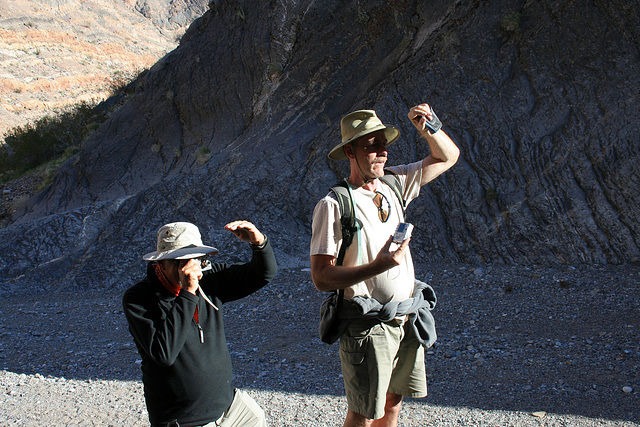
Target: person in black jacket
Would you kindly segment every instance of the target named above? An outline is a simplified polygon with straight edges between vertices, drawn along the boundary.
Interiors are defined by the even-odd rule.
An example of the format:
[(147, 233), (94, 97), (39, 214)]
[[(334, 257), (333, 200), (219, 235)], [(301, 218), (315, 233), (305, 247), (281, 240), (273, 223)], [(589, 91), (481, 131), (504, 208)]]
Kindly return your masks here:
[(269, 283), (277, 274), (277, 264), (269, 240), (249, 221), (235, 221), (224, 226), (241, 240), (251, 244), (253, 255), (250, 262), (237, 264), (211, 263), (204, 257), (217, 253), (218, 249), (203, 244), (198, 227), (191, 223), (181, 222), (167, 224), (158, 229), (157, 250), (142, 257), (148, 262), (146, 278), (127, 290), (123, 297), (123, 305), (129, 328), (142, 359), (142, 376), (149, 419), (152, 426), (267, 426), (264, 412), (248, 394), (232, 387), (232, 367), (224, 333), (222, 304), (245, 297)]

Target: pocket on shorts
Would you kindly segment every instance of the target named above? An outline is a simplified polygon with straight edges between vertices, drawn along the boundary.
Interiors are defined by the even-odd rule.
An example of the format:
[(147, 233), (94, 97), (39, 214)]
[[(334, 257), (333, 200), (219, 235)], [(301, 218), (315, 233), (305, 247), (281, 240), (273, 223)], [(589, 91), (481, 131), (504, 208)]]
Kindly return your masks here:
[(340, 340), (340, 352), (344, 363), (347, 363), (353, 365), (358, 365), (363, 363), (365, 356), (367, 344), (367, 337), (354, 337), (343, 335)]
[(370, 336), (377, 333), (380, 327), (379, 323), (375, 323), (370, 321), (364, 321), (360, 320), (351, 323), (346, 332), (340, 339), (340, 352), (344, 362), (354, 365), (359, 365), (363, 363), (370, 340)]
[(359, 365), (363, 363), (364, 361), (365, 356), (365, 352), (363, 351), (359, 351), (351, 352), (341, 349), (343, 357), (344, 362), (353, 365)]

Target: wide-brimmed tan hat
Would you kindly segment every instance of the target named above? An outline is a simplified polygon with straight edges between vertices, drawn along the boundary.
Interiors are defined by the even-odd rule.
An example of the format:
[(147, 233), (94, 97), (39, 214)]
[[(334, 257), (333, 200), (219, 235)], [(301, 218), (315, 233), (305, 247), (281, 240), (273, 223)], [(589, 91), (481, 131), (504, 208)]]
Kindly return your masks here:
[(344, 152), (343, 146), (361, 137), (376, 131), (384, 130), (387, 140), (386, 144), (387, 146), (394, 142), (398, 137), (400, 133), (398, 129), (394, 127), (384, 125), (377, 116), (374, 110), (359, 110), (351, 113), (344, 117), (341, 121), (342, 142), (334, 147), (327, 156), (331, 159), (338, 160), (348, 159)]
[(158, 230), (157, 237), (157, 250), (142, 256), (145, 261), (156, 261), (164, 259), (189, 259), (218, 253), (218, 250), (214, 247), (204, 245), (198, 227), (193, 224), (186, 222), (177, 222), (164, 225)]

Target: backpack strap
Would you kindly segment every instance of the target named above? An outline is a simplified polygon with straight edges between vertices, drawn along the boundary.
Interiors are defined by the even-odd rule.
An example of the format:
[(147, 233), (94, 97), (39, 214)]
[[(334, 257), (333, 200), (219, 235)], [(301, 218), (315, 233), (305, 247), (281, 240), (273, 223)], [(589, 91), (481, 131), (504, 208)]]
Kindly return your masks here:
[[(350, 246), (357, 231), (362, 225), (356, 218), (354, 214), (355, 208), (350, 192), (348, 188), (349, 184), (346, 178), (343, 181), (335, 185), (330, 189), (334, 194), (338, 202), (341, 216), (342, 241), (337, 260), (335, 265), (342, 265), (346, 253), (346, 249)], [(344, 288), (333, 292), (338, 295), (336, 303), (337, 310), (339, 311), (344, 297)]]
[(338, 202), (341, 216), (340, 220), (341, 222), (342, 234), (343, 240), (339, 252), (336, 265), (342, 265), (347, 248), (350, 246), (357, 231), (362, 225), (354, 216), (355, 208), (354, 203), (349, 193), (347, 180), (346, 179), (330, 188), (335, 195)]

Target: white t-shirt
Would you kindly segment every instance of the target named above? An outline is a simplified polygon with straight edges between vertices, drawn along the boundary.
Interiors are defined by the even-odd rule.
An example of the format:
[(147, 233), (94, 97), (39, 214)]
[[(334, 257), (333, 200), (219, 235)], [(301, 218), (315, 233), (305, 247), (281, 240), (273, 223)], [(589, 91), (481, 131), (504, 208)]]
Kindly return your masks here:
[[(378, 209), (373, 200), (377, 193), (360, 188), (351, 188), (351, 194), (354, 199), (356, 215), (363, 225), (362, 229), (355, 235), (351, 245), (347, 249), (343, 263), (344, 266), (353, 266), (366, 264), (374, 259), (396, 229), (397, 224), (404, 221), (400, 202), (391, 188), (380, 180), (376, 189), (386, 197), (382, 202), (385, 207), (390, 206), (390, 215), (386, 222), (381, 221), (378, 214)], [(412, 296), (414, 288), (414, 268), (410, 252), (408, 249), (400, 265), (370, 279), (345, 288), (345, 298), (350, 299), (354, 296), (372, 297), (384, 304), (392, 300), (403, 301)], [(337, 258), (342, 238), (339, 205), (332, 192), (331, 192), (317, 203), (313, 215), (310, 255), (330, 255)], [(398, 176), (402, 184), (403, 194), (407, 204), (419, 194), (422, 175), (422, 161), (410, 164), (388, 168)]]

